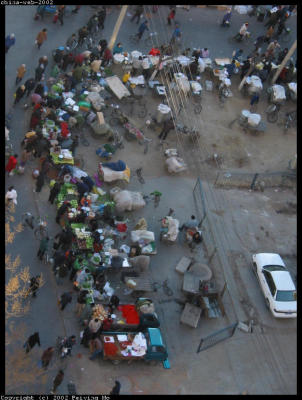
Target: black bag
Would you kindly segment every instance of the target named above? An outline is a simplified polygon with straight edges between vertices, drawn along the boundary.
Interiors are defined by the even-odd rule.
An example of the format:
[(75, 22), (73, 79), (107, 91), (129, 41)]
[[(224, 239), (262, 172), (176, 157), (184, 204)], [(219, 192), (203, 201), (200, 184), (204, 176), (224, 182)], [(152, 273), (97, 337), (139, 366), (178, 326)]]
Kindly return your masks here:
[(59, 242), (54, 242), (53, 244), (53, 248), (54, 250), (58, 250), (59, 246)]

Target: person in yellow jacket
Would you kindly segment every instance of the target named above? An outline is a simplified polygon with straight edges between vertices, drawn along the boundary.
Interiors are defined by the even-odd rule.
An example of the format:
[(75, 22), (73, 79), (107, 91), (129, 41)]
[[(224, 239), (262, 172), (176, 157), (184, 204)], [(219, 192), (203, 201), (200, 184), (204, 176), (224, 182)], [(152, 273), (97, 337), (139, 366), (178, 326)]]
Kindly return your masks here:
[(16, 83), (16, 86), (23, 78), (26, 72), (26, 65), (24, 64), (23, 64), (18, 68), (17, 72)]
[(127, 72), (123, 75), (122, 80), (123, 83), (127, 83), (130, 77), (130, 72), (129, 71)]

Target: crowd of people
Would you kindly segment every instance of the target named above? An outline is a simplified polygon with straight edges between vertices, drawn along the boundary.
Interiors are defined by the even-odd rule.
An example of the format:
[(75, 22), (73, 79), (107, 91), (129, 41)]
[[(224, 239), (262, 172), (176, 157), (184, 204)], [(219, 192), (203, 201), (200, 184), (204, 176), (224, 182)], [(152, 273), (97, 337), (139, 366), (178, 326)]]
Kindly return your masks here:
[[(22, 173), (31, 155), (38, 159), (43, 158), (39, 172), (36, 177), (36, 192), (40, 192), (45, 182), (45, 176), (54, 164), (50, 152), (51, 144), (43, 133), (44, 120), (50, 120), (60, 125), (61, 134), (57, 139), (59, 144), (65, 140), (67, 136), (62, 135), (65, 125), (58, 117), (57, 110), (61, 108), (63, 103), (62, 92), (71, 91), (89, 75), (95, 78), (100, 71), (111, 63), (113, 55), (123, 53), (123, 44), (118, 42), (111, 53), (106, 38), (101, 39), (94, 48), (80, 52), (73, 50), (75, 45), (82, 46), (86, 38), (103, 29), (106, 18), (106, 5), (99, 12), (91, 17), (86, 25), (68, 39), (64, 48), (56, 48), (53, 53), (55, 64), (49, 73), (49, 79), (45, 79), (49, 62), (47, 56), (39, 57), (34, 77), (29, 78), (17, 88), (14, 98), (15, 107), (23, 97), (27, 98), (33, 108), (27, 133), (21, 143), (23, 149), (20, 157), (16, 154), (10, 156), (5, 168), (9, 177), (17, 170), (19, 158), (20, 160), (19, 169)], [(103, 261), (92, 267), (84, 253), (74, 250), (75, 235), (70, 226), (70, 219), (68, 215), (72, 204), (65, 200), (57, 210), (56, 221), (61, 229), (55, 237), (53, 260), (53, 271), (59, 282), (68, 276), (77, 294), (76, 314), (80, 319), (84, 329), (81, 344), (91, 350), (90, 361), (102, 355), (102, 344), (99, 337), (102, 332), (110, 329), (112, 322), (111, 315), (120, 302), (116, 296), (110, 296), (110, 312), (108, 318), (102, 321), (92, 317), (93, 300), (88, 302), (89, 292), (81, 283), (90, 280), (94, 289), (102, 293), (106, 282), (105, 273), (106, 268)], [(284, 31), (286, 20), (293, 10), (290, 5), (287, 9), (277, 6), (278, 10), (269, 17), (266, 34), (256, 38), (254, 51), (243, 60), (243, 49), (236, 49), (232, 56), (232, 61), (226, 68), (230, 77), (234, 74), (236, 60), (241, 62), (241, 80), (251, 68), (250, 75), (258, 73), (262, 80), (266, 80), (272, 68), (272, 62), (280, 64), (288, 52), (288, 48), (282, 49), (276, 39)], [(103, 247), (103, 239), (98, 231), (100, 227), (97, 219), (89, 219), (84, 209), (89, 199), (89, 194), (95, 185), (93, 177), (85, 176), (75, 180), (80, 213), (72, 222), (88, 224), (93, 236), (93, 250), (98, 253)], [(53, 205), (65, 181), (64, 177), (72, 172), (69, 167), (63, 165), (50, 190), (48, 201)], [(209, 58), (210, 53), (208, 48), (193, 49), (191, 56), (193, 59), (187, 71), (190, 77), (194, 79), (198, 74), (198, 58)], [(74, 121), (68, 119), (69, 126), (67, 132), (72, 141), (70, 148), (74, 156), (79, 143), (79, 136), (71, 128), (82, 125), (83, 121), (80, 116)], [(73, 290), (61, 294), (59, 304), (61, 312), (72, 302)], [(54, 347), (48, 347), (43, 353), (41, 359), (43, 369), (47, 368), (54, 354)], [(28, 338), (24, 345), (27, 354), (36, 343), (40, 346), (40, 335), (36, 332)], [(42, 260), (49, 247), (49, 237), (45, 236), (40, 241), (37, 257)], [(40, 274), (30, 279), (30, 294), (36, 298), (40, 285)], [(288, 67), (278, 80), (290, 82), (293, 77), (295, 67), (292, 61)], [(17, 193), (14, 186), (10, 186), (5, 197), (6, 203), (12, 202), (17, 205)], [(171, 118), (165, 122), (159, 138), (165, 140), (170, 130), (175, 127)], [(43, 28), (36, 36), (36, 45), (39, 50), (47, 38), (47, 29)], [(110, 224), (114, 229), (112, 210), (105, 207), (101, 222)], [(16, 87), (23, 80), (26, 72), (26, 65), (22, 64), (17, 68)], [(64, 379), (64, 373), (61, 369), (54, 380), (52, 391), (53, 394)], [(130, 20), (139, 24), (144, 6), (138, 6)], [(5, 38), (6, 54), (15, 43), (15, 35), (11, 34)], [(53, 21), (64, 25), (64, 8), (60, 7)], [(176, 22), (171, 41), (172, 45), (182, 35), (179, 26)], [(148, 28), (148, 20), (139, 25), (137, 36), (139, 40)], [(167, 24), (170, 25), (175, 19), (176, 9), (172, 8), (167, 17)], [(75, 342), (75, 336), (71, 335), (65, 345), (71, 350)], [(241, 27), (239, 34), (243, 36), (247, 33), (248, 22)], [(120, 384), (117, 380), (111, 394), (119, 394)], [(265, 65), (259, 73), (253, 65), (260, 61)], [(223, 19), (223, 23), (231, 22), (231, 11)], [(196, 226), (195, 216), (192, 216), (191, 226)], [(76, 6), (72, 13), (77, 13), (81, 6)], [(268, 43), (266, 50), (262, 51), (263, 43)], [(139, 69), (141, 62), (137, 68), (134, 62), (133, 69)], [(40, 9), (39, 14), (43, 19), (43, 13)], [(61, 86), (58, 91), (58, 81)], [(190, 49), (185, 50), (186, 55)], [(188, 228), (187, 224), (182, 227)]]

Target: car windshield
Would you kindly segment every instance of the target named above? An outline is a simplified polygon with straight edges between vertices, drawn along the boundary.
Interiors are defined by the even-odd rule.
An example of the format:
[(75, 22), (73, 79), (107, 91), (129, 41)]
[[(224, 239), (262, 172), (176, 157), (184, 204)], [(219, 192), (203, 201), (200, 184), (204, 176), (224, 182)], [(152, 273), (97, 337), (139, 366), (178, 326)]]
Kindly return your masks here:
[(263, 267), (264, 270), (271, 271), (286, 271), (286, 268), (282, 266), (276, 265), (267, 265)]
[(296, 301), (296, 291), (288, 291), (278, 290), (276, 296), (276, 301), (284, 302), (289, 301)]

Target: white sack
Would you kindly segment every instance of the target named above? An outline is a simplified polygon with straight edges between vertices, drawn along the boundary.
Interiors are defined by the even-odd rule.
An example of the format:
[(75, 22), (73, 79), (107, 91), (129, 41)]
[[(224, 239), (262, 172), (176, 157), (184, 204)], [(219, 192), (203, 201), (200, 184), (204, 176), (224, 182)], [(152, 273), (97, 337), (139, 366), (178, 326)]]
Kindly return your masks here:
[(153, 232), (145, 230), (137, 230), (135, 231), (131, 231), (131, 241), (134, 243), (138, 242), (140, 239), (144, 239), (147, 242), (151, 242), (155, 240), (155, 237)]
[(183, 171), (187, 169), (187, 167), (183, 159), (179, 157), (169, 157), (165, 162), (166, 165), (169, 173), (177, 173)]
[(260, 123), (261, 119), (261, 116), (259, 114), (255, 114), (251, 113), (248, 118), (248, 121), (249, 125), (256, 127)]

